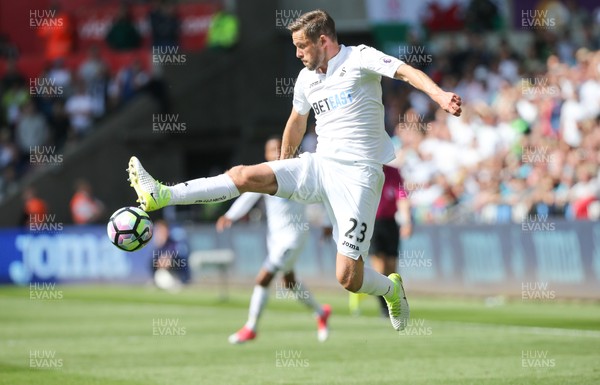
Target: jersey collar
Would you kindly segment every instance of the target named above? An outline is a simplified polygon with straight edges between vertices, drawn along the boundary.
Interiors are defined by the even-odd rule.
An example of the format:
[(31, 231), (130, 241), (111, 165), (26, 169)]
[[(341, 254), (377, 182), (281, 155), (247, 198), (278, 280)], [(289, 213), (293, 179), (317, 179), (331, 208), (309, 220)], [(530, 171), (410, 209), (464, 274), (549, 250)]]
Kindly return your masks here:
[(339, 67), (346, 57), (349, 49), (345, 46), (342, 44), (340, 44), (340, 49), (338, 53), (328, 61), (328, 66), (327, 70), (326, 77), (328, 77), (336, 71)]

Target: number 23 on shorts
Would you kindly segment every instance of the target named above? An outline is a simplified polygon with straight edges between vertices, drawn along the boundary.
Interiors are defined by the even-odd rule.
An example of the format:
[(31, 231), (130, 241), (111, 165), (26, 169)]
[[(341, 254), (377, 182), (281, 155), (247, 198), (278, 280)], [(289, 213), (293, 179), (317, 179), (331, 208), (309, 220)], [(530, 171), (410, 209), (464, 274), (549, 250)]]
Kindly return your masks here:
[[(352, 239), (355, 237), (352, 234), (359, 224), (358, 220), (354, 218), (350, 218), (349, 220), (352, 224), (350, 229), (345, 233), (345, 236), (350, 239)], [(363, 242), (365, 239), (365, 234), (367, 230), (367, 226), (366, 223), (362, 222), (360, 224), (360, 231), (356, 239), (357, 242)]]

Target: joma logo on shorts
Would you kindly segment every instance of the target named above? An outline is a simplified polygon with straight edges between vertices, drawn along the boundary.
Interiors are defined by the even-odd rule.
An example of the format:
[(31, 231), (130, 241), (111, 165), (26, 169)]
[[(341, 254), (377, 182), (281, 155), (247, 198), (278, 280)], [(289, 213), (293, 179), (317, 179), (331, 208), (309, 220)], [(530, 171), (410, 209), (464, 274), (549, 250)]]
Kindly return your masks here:
[(347, 246), (355, 250), (359, 250), (359, 247), (355, 245), (348, 243), (350, 242), (344, 241), (343, 242), (343, 246)]

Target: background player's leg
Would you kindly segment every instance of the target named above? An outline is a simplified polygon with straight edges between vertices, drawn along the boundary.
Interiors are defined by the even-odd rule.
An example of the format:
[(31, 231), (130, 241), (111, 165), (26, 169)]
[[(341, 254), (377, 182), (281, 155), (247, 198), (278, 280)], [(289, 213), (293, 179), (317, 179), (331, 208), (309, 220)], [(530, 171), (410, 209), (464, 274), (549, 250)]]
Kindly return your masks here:
[(284, 274), (283, 279), (285, 287), (289, 290), (293, 291), (297, 300), (304, 304), (308, 307), (315, 311), (316, 314), (320, 316), (323, 315), (323, 309), (321, 305), (315, 300), (312, 294), (304, 284), (300, 281), (296, 280), (295, 275), (293, 271)]
[(233, 344), (237, 344), (246, 342), (252, 340), (256, 337), (256, 331), (258, 322), (268, 300), (269, 290), (269, 286), (275, 274), (263, 268), (260, 271), (256, 278), (256, 283), (251, 297), (247, 322), (245, 324), (239, 331), (229, 336), (229, 342)]
[(303, 303), (314, 311), (317, 316), (317, 320), (318, 340), (321, 342), (327, 341), (329, 335), (328, 322), (329, 315), (331, 314), (331, 307), (328, 305), (321, 306), (314, 298), (306, 286), (304, 286), (302, 282), (296, 280), (294, 272), (290, 271), (283, 276), (285, 287), (292, 290), (295, 293), (296, 299)]
[(256, 279), (256, 284), (254, 288), (250, 303), (248, 319), (245, 326), (251, 330), (256, 332), (257, 325), (261, 315), (268, 301), (269, 290), (269, 286), (275, 274), (261, 268), (261, 270)]

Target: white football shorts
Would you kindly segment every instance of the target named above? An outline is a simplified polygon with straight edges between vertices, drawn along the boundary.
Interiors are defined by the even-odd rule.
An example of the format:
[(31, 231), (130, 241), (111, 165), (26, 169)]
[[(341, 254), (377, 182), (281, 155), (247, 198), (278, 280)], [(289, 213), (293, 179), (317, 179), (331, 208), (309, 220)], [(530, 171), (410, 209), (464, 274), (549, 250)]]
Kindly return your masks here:
[(370, 162), (350, 161), (343, 161), (324, 157), (314, 153), (304, 153), (296, 158), (267, 162), (274, 172), (278, 185), (276, 196), (304, 203), (323, 202), (333, 225), (333, 238), (336, 243), (337, 252), (356, 260), (362, 255), (364, 259), (368, 254), (377, 209), (381, 195), (384, 179), (382, 165)]

